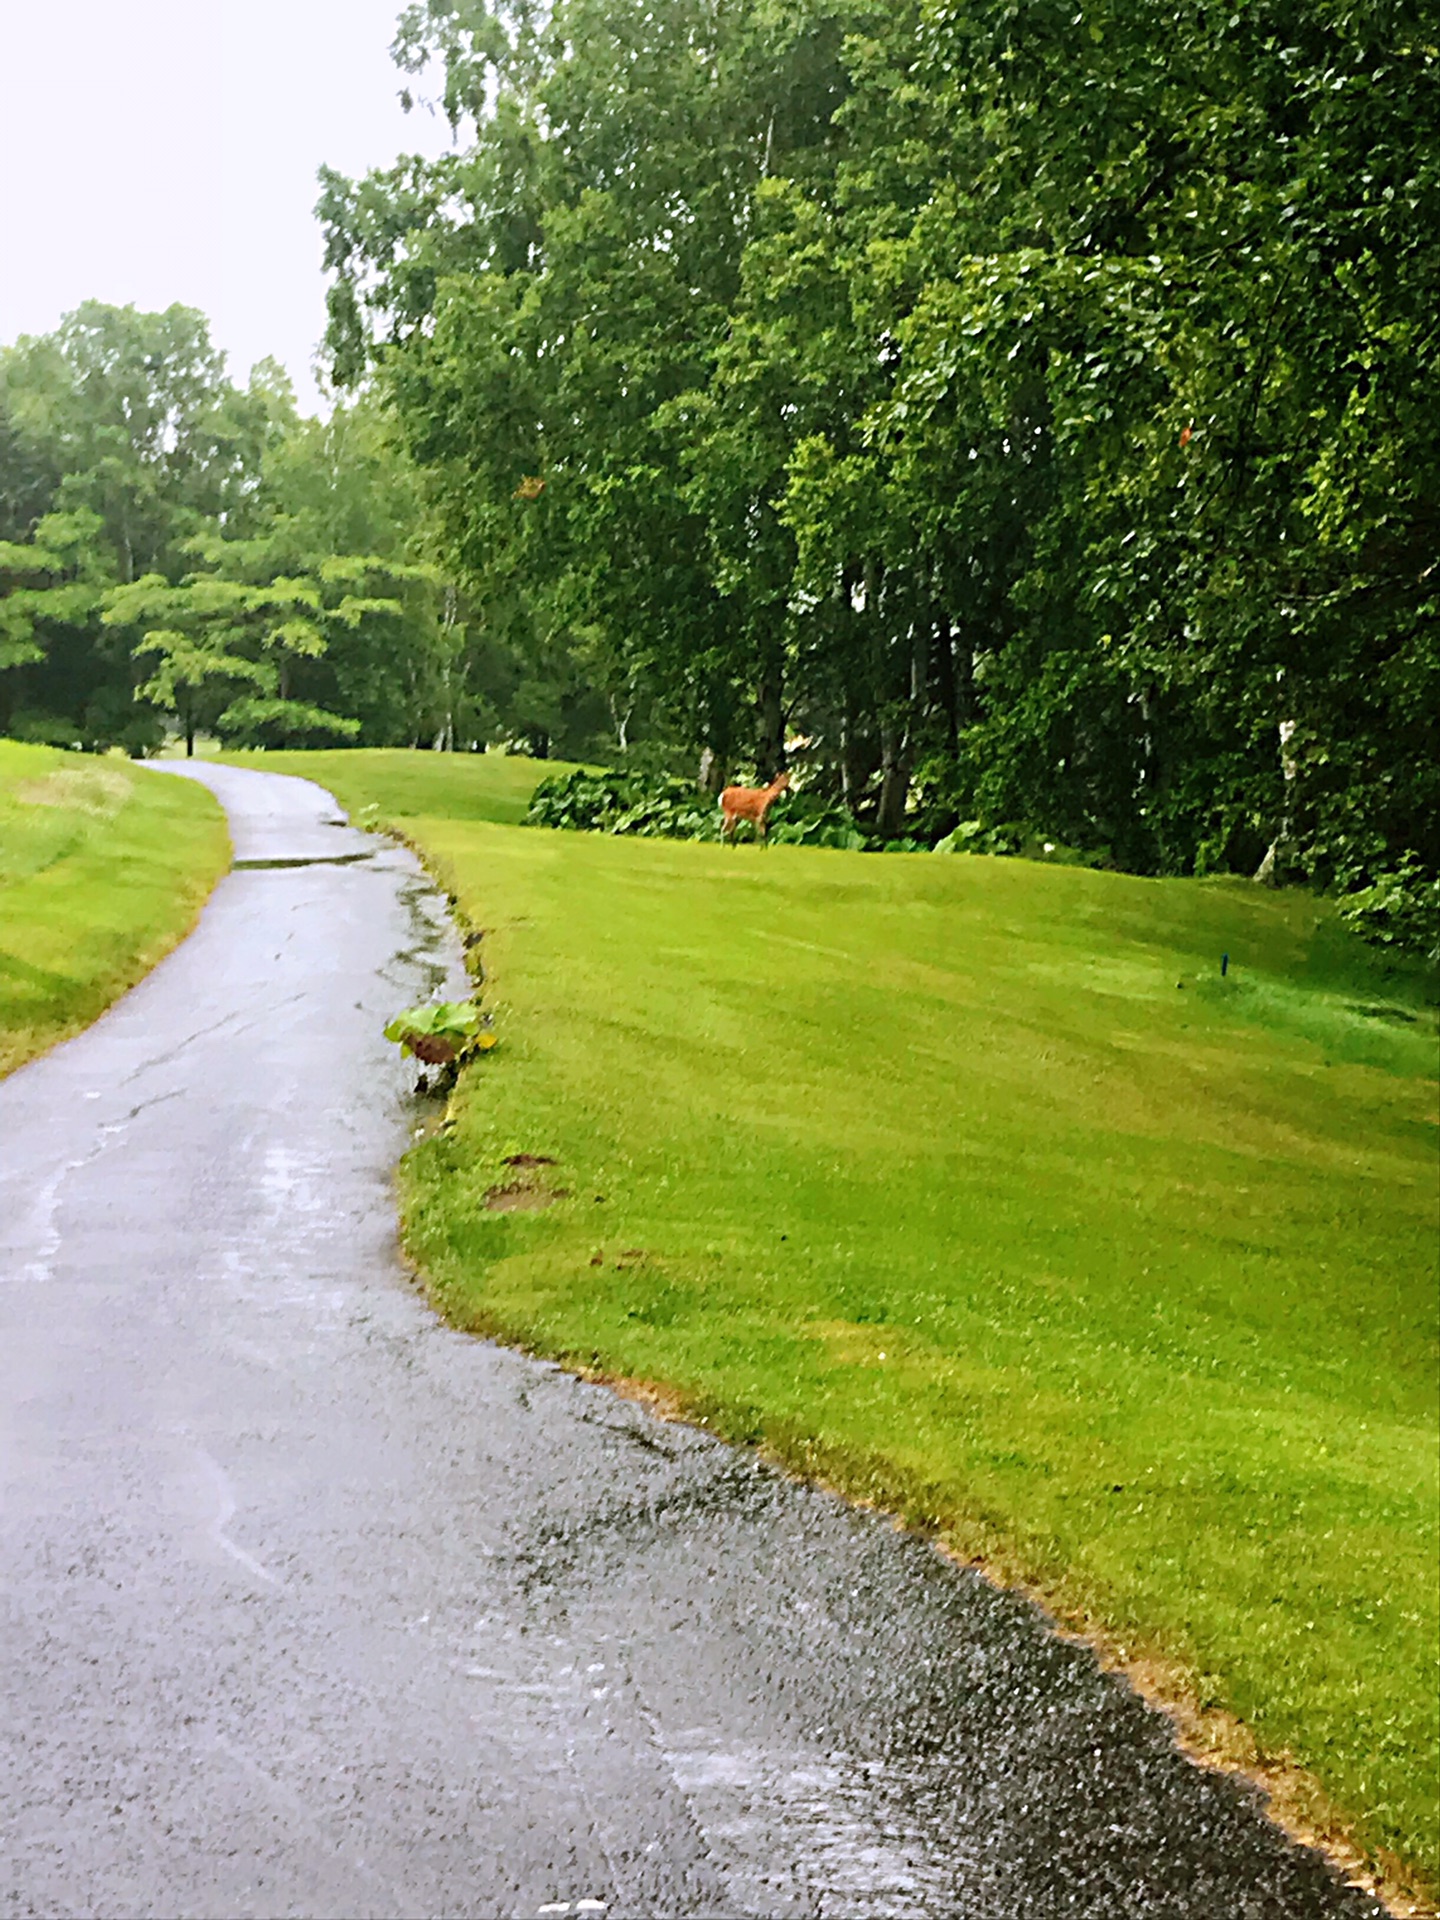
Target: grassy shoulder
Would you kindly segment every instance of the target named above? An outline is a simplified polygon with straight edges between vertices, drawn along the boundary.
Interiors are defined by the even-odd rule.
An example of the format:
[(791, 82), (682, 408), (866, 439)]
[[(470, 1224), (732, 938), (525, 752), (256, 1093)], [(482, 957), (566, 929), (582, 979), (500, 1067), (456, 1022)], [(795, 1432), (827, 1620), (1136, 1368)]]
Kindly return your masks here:
[[(516, 830), (497, 823), (496, 771), (523, 785), (526, 764), (353, 754), (284, 757), (359, 811), (370, 801), (420, 845), (478, 929), (503, 1046), (463, 1082), (444, 1132), (410, 1154), (402, 1176), (408, 1241), (444, 1311), (459, 1323), (602, 1372), (657, 1384), (671, 1404), (933, 1531), (954, 1550), (1025, 1584), (1200, 1706), (1238, 1715), (1272, 1761), (1287, 1754), (1319, 1780), (1362, 1838), (1433, 1877), (1436, 1860), (1436, 1024), (1422, 984), (1361, 949), (1316, 901), (1233, 882), (1166, 882), (1002, 860), (721, 847)], [(535, 1177), (565, 1195), (540, 1211), (512, 1210), (510, 1154), (553, 1156)]]
[(115, 757), (101, 759), (0, 740), (0, 1077), (86, 1026), (147, 972), (187, 933), (231, 855), (223, 814), (210, 794), (195, 784), (152, 772)]
[(523, 820), (538, 781), (575, 771), (572, 763), (498, 754), (435, 754), (404, 749), (332, 749), (322, 750), (227, 752), (219, 756), (225, 764), (311, 779), (332, 792), (359, 827), (383, 822), (396, 825), (423, 814), (438, 814), (452, 820), (478, 820), (517, 825)]

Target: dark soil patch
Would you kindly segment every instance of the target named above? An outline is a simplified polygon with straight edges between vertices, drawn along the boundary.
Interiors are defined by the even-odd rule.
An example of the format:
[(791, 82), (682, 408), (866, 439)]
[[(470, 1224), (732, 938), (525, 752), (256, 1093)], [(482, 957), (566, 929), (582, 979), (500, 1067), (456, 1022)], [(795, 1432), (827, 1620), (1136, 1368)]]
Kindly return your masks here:
[(542, 1210), (559, 1200), (569, 1197), (568, 1190), (545, 1188), (518, 1182), (490, 1188), (485, 1195), (485, 1205), (488, 1210), (501, 1212)]

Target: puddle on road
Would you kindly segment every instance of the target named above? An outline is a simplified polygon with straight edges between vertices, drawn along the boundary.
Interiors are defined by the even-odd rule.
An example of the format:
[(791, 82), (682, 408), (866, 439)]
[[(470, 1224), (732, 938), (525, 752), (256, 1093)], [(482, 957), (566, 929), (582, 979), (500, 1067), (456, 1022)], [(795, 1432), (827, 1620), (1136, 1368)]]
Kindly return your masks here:
[(233, 860), (231, 872), (306, 868), (316, 866), (342, 866), (371, 861), (375, 856), (374, 850), (369, 849), (345, 854), (244, 859)]
[(458, 952), (458, 935), (449, 914), (445, 898), (429, 875), (422, 872), (405, 881), (400, 890), (401, 903), (409, 919), (413, 938), (411, 945), (398, 951), (393, 958), (402, 965), (418, 969), (424, 977), (424, 994), (430, 997), (440, 994), (459, 974), (463, 977), (463, 962)]

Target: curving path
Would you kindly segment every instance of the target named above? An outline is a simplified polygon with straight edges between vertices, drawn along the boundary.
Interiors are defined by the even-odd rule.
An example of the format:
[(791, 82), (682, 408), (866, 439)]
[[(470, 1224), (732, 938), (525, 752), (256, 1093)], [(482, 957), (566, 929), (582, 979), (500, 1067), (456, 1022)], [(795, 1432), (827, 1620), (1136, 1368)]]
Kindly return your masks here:
[(1164, 1722), (1019, 1604), (874, 1520), (547, 1366), (446, 1330), (406, 1283), (395, 1250), (389, 1172), (408, 1135), (402, 1076), (378, 1033), (389, 1012), (442, 981), (454, 961), (437, 904), (408, 855), (345, 828), (327, 794), (298, 780), (192, 767), (228, 807), (238, 857), (191, 939), (91, 1031), (0, 1085), (0, 1563), (4, 1584), (0, 1727), (0, 1913), (12, 1915), (373, 1916), (944, 1916), (946, 1920), (1315, 1920), (1380, 1912), (1265, 1823), (1252, 1796), (1180, 1759)]

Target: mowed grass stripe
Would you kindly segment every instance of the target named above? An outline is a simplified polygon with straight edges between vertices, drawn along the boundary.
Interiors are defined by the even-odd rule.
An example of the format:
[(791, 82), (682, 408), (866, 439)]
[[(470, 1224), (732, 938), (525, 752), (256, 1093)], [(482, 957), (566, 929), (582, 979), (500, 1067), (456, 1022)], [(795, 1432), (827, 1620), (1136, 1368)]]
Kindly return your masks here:
[(189, 930), (231, 855), (221, 808), (204, 788), (113, 758), (98, 759), (0, 739), (0, 1077), (88, 1025), (167, 953)]
[[(544, 1352), (669, 1387), (716, 1426), (901, 1511), (1131, 1645), (1180, 1663), (1198, 1700), (1223, 1705), (1316, 1774), (1369, 1840), (1434, 1873), (1437, 1627), (1435, 1022), (1419, 987), (1349, 940), (1316, 901), (1228, 882), (1153, 881), (1011, 861), (752, 850), (511, 830), (482, 820), (489, 761), (389, 766), (387, 810), (423, 848), (479, 928), (503, 1046), (461, 1086), (449, 1132), (413, 1152), (403, 1173), (408, 1240), (450, 1317)], [(542, 1212), (495, 1214), (484, 1201), (514, 1151), (555, 1154), (569, 1198)], [(325, 775), (352, 808), (366, 788), (365, 755), (348, 755), (344, 783)]]

